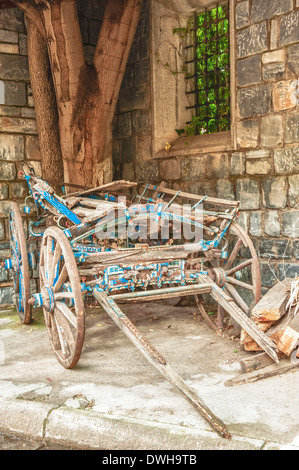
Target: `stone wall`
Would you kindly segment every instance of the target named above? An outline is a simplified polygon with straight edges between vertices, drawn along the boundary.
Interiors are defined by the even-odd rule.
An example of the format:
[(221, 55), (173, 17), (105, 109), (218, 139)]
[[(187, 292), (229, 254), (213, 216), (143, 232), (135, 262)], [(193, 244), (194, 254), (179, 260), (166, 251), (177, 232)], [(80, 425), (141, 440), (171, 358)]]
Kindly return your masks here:
[[(251, 235), (261, 258), (262, 282), (265, 288), (270, 287), (277, 279), (298, 274), (299, 244), (299, 128), (298, 124), (299, 26), (299, 0), (231, 0), (234, 25), (232, 37), (233, 78), (232, 85), (234, 103), (231, 135), (215, 136), (210, 139), (182, 139), (177, 143), (171, 142), (171, 148), (156, 153), (155, 133), (159, 122), (156, 115), (160, 106), (154, 106), (159, 81), (158, 68), (155, 68), (155, 81), (153, 81), (153, 62), (155, 58), (153, 47), (150, 7), (156, 0), (144, 0), (143, 9), (122, 87), (115, 119), (113, 158), (115, 169), (115, 179), (124, 178), (155, 182), (164, 180), (172, 187), (188, 191), (241, 201), (240, 222)], [(22, 205), (28, 189), (18, 178), (20, 161), (26, 159), (38, 169), (40, 164), (33, 100), (29, 79), (26, 44), (26, 34), (23, 17), (18, 9), (0, 10), (0, 259), (9, 257), (7, 215), (8, 203), (12, 198)], [(103, 15), (103, 3), (95, 0), (77, 1), (87, 61), (92, 58)], [(0, 303), (12, 303), (12, 288), (6, 271), (0, 268)], [(24, 227), (27, 232), (28, 219), (24, 218)]]
[(114, 174), (115, 179), (122, 178), (135, 181), (136, 177), (135, 167), (139, 165), (139, 161), (141, 161), (152, 156), (152, 130), (151, 107), (150, 59), (150, 38), (149, 33), (150, 27), (149, 23), (150, 19), (149, 14), (149, 0), (144, 0), (139, 23), (129, 58), (120, 93), (118, 105), (115, 117), (113, 152), (113, 158), (115, 171)]
[[(232, 91), (236, 104), (233, 114), (231, 136), (222, 135), (181, 139), (177, 142), (171, 142), (171, 149), (161, 151), (135, 166), (137, 180), (148, 181), (166, 181), (170, 186), (188, 191), (241, 201), (240, 224), (246, 229), (253, 239), (261, 259), (262, 281), (264, 287), (268, 288), (279, 279), (289, 276), (299, 275), (299, 148), (299, 37), (299, 0), (232, 0), (232, 28), (232, 59), (236, 59), (232, 65)], [(153, 101), (156, 94), (153, 89)]]

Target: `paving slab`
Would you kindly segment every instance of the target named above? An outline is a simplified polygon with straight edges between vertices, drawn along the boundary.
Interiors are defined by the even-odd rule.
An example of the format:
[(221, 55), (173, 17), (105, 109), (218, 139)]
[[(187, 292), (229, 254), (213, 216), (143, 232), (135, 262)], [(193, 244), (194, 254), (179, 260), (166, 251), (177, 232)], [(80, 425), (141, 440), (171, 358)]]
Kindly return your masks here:
[(298, 391), (299, 375), (296, 371), (251, 383), (226, 387), (225, 381), (241, 374), (240, 360), (252, 354), (242, 351), (237, 340), (215, 334), (197, 313), (193, 305), (175, 307), (158, 302), (123, 305), (123, 310), (189, 386), (227, 426), (232, 435), (232, 440), (220, 438), (194, 409), (137, 350), (100, 308), (87, 311), (85, 346), (78, 365), (72, 370), (65, 370), (58, 362), (51, 348), (41, 311), (34, 311), (34, 319), (30, 325), (21, 325), (13, 308), (0, 311), (0, 430), (17, 433), (27, 437), (85, 449), (92, 448), (107, 450), (168, 450), (239, 449), (247, 450), (288, 449), (299, 450), (299, 402)]

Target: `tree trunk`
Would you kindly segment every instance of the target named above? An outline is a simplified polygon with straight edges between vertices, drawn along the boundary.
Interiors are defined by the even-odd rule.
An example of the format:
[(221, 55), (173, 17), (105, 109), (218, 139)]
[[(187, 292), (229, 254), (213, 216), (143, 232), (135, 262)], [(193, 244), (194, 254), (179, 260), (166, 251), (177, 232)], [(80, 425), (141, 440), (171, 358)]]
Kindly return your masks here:
[[(85, 62), (84, 51), (75, 0), (57, 0), (44, 3), (41, 8), (29, 1), (13, 0), (35, 24), (36, 28), (44, 37), (47, 45), (56, 97), (59, 120), (60, 147), (62, 153), (65, 182), (89, 187), (112, 181), (112, 124), (121, 84), (140, 15), (142, 0), (107, 0), (105, 13), (99, 37), (93, 64), (88, 66)], [(30, 60), (33, 64), (30, 70), (37, 69), (33, 40), (31, 44)], [(35, 81), (34, 72), (31, 72), (31, 80)]]
[(28, 56), (32, 90), (34, 99), (37, 126), (38, 130), (39, 142), (42, 160), (42, 177), (52, 181), (63, 182), (63, 164), (58, 127), (58, 114), (54, 88), (52, 78), (46, 43), (37, 26), (27, 19), (26, 24), (27, 28)]

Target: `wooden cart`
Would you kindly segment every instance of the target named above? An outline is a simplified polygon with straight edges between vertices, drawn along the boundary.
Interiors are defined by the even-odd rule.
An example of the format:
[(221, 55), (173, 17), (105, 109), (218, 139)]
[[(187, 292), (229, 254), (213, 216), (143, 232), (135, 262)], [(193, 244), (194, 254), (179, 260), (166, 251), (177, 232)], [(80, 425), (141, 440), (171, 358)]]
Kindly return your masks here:
[[(222, 328), (223, 311), (227, 312), (263, 349), (274, 361), (278, 362), (275, 343), (259, 330), (248, 316), (251, 306), (256, 304), (261, 296), (261, 282), (258, 258), (251, 239), (237, 223), (239, 206), (238, 202), (187, 193), (150, 184), (139, 185), (133, 182), (118, 181), (96, 188), (60, 196), (28, 166), (24, 165), (23, 175), (26, 180), (37, 211), (37, 219), (29, 224), (30, 239), (39, 239), (39, 253), (27, 252), (26, 241), (19, 209), (16, 203), (11, 203), (10, 224), (12, 258), (6, 261), (6, 268), (13, 268), (16, 306), (23, 323), (30, 323), (32, 307), (42, 307), (51, 344), (57, 358), (65, 368), (73, 368), (79, 360), (83, 347), (85, 327), (84, 305), (91, 299), (103, 308), (118, 326), (144, 355), (193, 405), (219, 434), (225, 437), (231, 436), (226, 427), (189, 388), (183, 380), (170, 367), (165, 359), (134, 325), (120, 308), (119, 302), (146, 301), (165, 299), (172, 301), (187, 296), (194, 295), (201, 313), (212, 328)], [(218, 326), (212, 323), (201, 299), (202, 294), (209, 294), (218, 304)], [(39, 293), (30, 294), (29, 268), (39, 267)], [(190, 233), (198, 235), (196, 240), (190, 240)], [(26, 199), (25, 212), (31, 211)]]

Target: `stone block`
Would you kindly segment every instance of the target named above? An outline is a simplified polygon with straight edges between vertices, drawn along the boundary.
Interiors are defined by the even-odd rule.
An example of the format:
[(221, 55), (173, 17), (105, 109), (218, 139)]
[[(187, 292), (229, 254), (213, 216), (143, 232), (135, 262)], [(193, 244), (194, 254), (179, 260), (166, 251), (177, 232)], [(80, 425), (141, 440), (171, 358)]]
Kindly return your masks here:
[(0, 183), (0, 200), (5, 200), (9, 198), (9, 188), (8, 184), (2, 183)]
[(20, 55), (28, 55), (27, 34), (19, 34), (19, 51)]
[(149, 161), (136, 162), (135, 170), (136, 172), (136, 179), (139, 181), (153, 182), (157, 182), (159, 179), (159, 169), (157, 160), (147, 160)]
[(0, 159), (3, 160), (14, 160), (12, 161), (18, 160), (22, 161), (24, 158), (24, 137), (20, 135), (16, 135), (0, 134)]
[(261, 238), (259, 241), (259, 256), (263, 258), (274, 259), (292, 259), (292, 247), (288, 239), (273, 239)]
[(263, 76), (263, 80), (266, 81), (274, 80), (278, 80), (283, 78), (285, 73), (285, 64), (283, 63), (273, 63), (265, 65), (264, 65), (262, 70)]
[(18, 32), (22, 32), (23, 34), (24, 30), (25, 32), (23, 15), (22, 11), (17, 8), (13, 8), (15, 9), (6, 9), (0, 10), (0, 30), (6, 30)]
[(0, 180), (5, 181), (13, 181), (16, 177), (16, 168), (14, 163), (4, 162), (0, 162)]
[[(239, 214), (238, 220), (237, 221), (238, 225), (239, 225), (244, 229), (246, 233), (248, 233), (249, 227), (249, 213), (244, 211), (241, 211)], [(243, 252), (241, 248), (240, 255), (242, 258), (246, 252), (244, 250)], [(247, 249), (246, 250), (247, 252)], [(246, 255), (245, 256), (246, 258)]]
[(274, 149), (274, 161), (275, 169), (276, 173), (283, 174), (290, 174), (299, 172), (299, 147), (292, 147), (288, 148)]
[(10, 43), (17, 44), (18, 42), (18, 33), (13, 31), (1, 30), (0, 28), (0, 42), (3, 43)]
[(281, 233), (281, 229), (280, 224), (279, 215), (278, 211), (270, 211), (265, 213), (265, 221), (264, 228), (265, 234), (270, 236), (273, 237), (279, 237)]
[(180, 161), (176, 159), (167, 159), (159, 161), (160, 177), (161, 179), (166, 181), (168, 180), (172, 181), (175, 180), (179, 180), (181, 177), (181, 168)]
[(241, 119), (252, 117), (269, 113), (271, 109), (271, 85), (269, 84), (248, 88), (242, 89), (238, 91), (238, 101), (239, 115)]
[(135, 63), (134, 67), (133, 86), (136, 86), (145, 85), (149, 84), (150, 76), (149, 60), (144, 60), (139, 62)]
[(285, 142), (288, 143), (295, 143), (299, 142), (299, 108), (297, 107), (296, 109), (286, 114), (285, 121)]
[(299, 205), (299, 174), (295, 175), (293, 175), (289, 176), (289, 199), (290, 205), (291, 207), (295, 207), (298, 203)]
[(18, 133), (31, 134), (37, 134), (37, 132), (36, 121), (32, 119), (18, 118), (2, 117), (0, 119), (0, 131), (2, 132), (13, 133), (20, 134)]
[(206, 158), (207, 162), (206, 163), (206, 177), (210, 179), (226, 178), (229, 177), (230, 173), (230, 167), (229, 156), (225, 154), (219, 154), (208, 154)]
[(144, 109), (148, 109), (150, 106), (150, 88), (147, 86), (141, 86), (139, 87), (127, 88), (121, 89), (119, 97), (119, 108), (120, 112), (125, 112), (133, 110)]
[(265, 66), (265, 64), (276, 63), (285, 62), (286, 54), (285, 48), (280, 50), (277, 50), (269, 52), (264, 53), (262, 56), (262, 61)]
[(294, 210), (290, 212), (284, 212), (282, 213), (281, 226), (282, 235), (283, 235), (290, 238), (298, 238), (299, 236), (299, 212), (298, 210), (296, 211)]
[(299, 41), (299, 11), (297, 10), (287, 15), (283, 16), (281, 20), (279, 35), (279, 46), (285, 46)]
[(28, 187), (27, 183), (21, 182), (14, 182), (16, 183), (11, 183), (10, 188), (10, 195), (11, 199), (23, 199), (28, 196)]
[(237, 181), (236, 190), (236, 196), (237, 200), (241, 202), (240, 207), (241, 210), (252, 210), (260, 208), (260, 197), (259, 186), (258, 182), (252, 179), (247, 178), (243, 179)]
[(132, 112), (132, 131), (134, 135), (138, 135), (149, 134), (151, 133), (151, 114), (150, 110), (138, 110)]
[(252, 56), (237, 61), (237, 78), (239, 86), (249, 85), (261, 82), (261, 54), (256, 55)]
[(236, 5), (236, 28), (239, 29), (243, 27), (248, 26), (250, 23), (250, 10), (249, 1), (247, 0)]
[(187, 181), (189, 180), (206, 179), (207, 158), (206, 154), (198, 157), (188, 157), (182, 160), (182, 165), (181, 169), (182, 179)]
[(265, 147), (273, 147), (279, 145), (282, 141), (282, 134), (283, 130), (282, 121), (282, 115), (270, 115), (262, 118), (261, 123), (261, 145)]
[(262, 212), (260, 211), (253, 211), (255, 212), (251, 212), (250, 217), (250, 230), (249, 230), (251, 235), (254, 236), (258, 237), (262, 236)]
[(260, 263), (260, 267), (261, 275), (262, 286), (269, 287), (273, 287), (276, 283), (278, 279), (278, 274), (275, 265), (268, 263)]
[(283, 81), (280, 81), (274, 84), (273, 89), (273, 105), (275, 111), (281, 111), (294, 108), (297, 103), (296, 93), (297, 89), (297, 80), (287, 80)]
[(1, 56), (0, 69), (0, 79), (7, 80), (18, 80), (23, 81), (21, 80), (29, 81), (30, 79), (29, 75), (28, 60), (26, 56), (12, 55), (7, 54)]
[(286, 207), (287, 201), (287, 196), (288, 188), (287, 179), (284, 177), (269, 177), (267, 178), (263, 178), (262, 183), (263, 204), (268, 208), (277, 209), (281, 209)]
[(267, 23), (263, 21), (262, 23), (256, 24), (242, 30), (237, 33), (237, 54), (238, 58), (242, 58), (247, 56), (266, 51), (268, 48), (268, 38)]
[(0, 42), (0, 53), (7, 54), (19, 54), (19, 48), (17, 44), (9, 44), (5, 43), (1, 44)]
[(258, 120), (251, 119), (253, 120), (238, 121), (237, 126), (237, 141), (239, 148), (253, 148), (257, 146), (259, 133), (259, 124)]
[(216, 182), (216, 197), (221, 198), (219, 199), (235, 200), (235, 196), (234, 187), (232, 182), (226, 179), (221, 179)]
[(135, 174), (135, 166), (134, 162), (130, 162), (128, 163), (124, 163), (122, 166), (122, 173), (121, 178), (128, 181), (133, 181), (136, 179)]
[(24, 82), (4, 81), (4, 88), (5, 92), (4, 95), (5, 101), (3, 104), (11, 106), (23, 106), (25, 105), (27, 100), (26, 91), (26, 85)]
[(266, 160), (258, 160), (254, 159), (252, 160), (248, 160), (246, 163), (246, 173), (250, 175), (266, 175), (272, 172), (272, 165), (270, 161)]
[(299, 43), (296, 44), (291, 46), (287, 48), (287, 65), (292, 72), (297, 76), (299, 75)]
[(246, 158), (249, 159), (262, 159), (270, 157), (270, 151), (265, 149), (261, 149), (259, 150), (255, 150), (246, 152)]
[(25, 151), (26, 159), (31, 160), (41, 160), (41, 153), (40, 153), (38, 137), (36, 136), (25, 136)]
[(122, 139), (122, 160), (124, 163), (127, 162), (131, 162), (135, 160), (136, 159), (137, 147), (137, 138), (135, 137), (130, 137), (128, 138)]
[(278, 24), (278, 19), (273, 19), (270, 24), (270, 48), (271, 50), (279, 48), (278, 47), (278, 33), (279, 29)]
[(252, 4), (251, 17), (254, 23), (269, 19), (275, 16), (284, 14), (289, 12), (293, 9), (293, 4), (292, 0), (273, 0), (269, 1), (261, 0), (253, 0)]
[(126, 113), (122, 113), (117, 116), (117, 135), (120, 137), (127, 137), (131, 136), (132, 132), (131, 114), (132, 113), (128, 112)]
[(297, 259), (299, 259), (299, 240), (294, 240), (293, 243), (293, 256)]
[(0, 292), (0, 305), (4, 306), (5, 305), (13, 305), (14, 303), (14, 288), (12, 287), (1, 287)]
[(278, 273), (278, 277), (280, 281), (282, 281), (287, 278), (291, 278), (293, 279), (297, 277), (299, 277), (299, 265), (294, 263), (280, 263), (277, 265)]
[(244, 175), (246, 170), (245, 167), (245, 155), (242, 153), (236, 152), (231, 155), (231, 174), (234, 175)]

